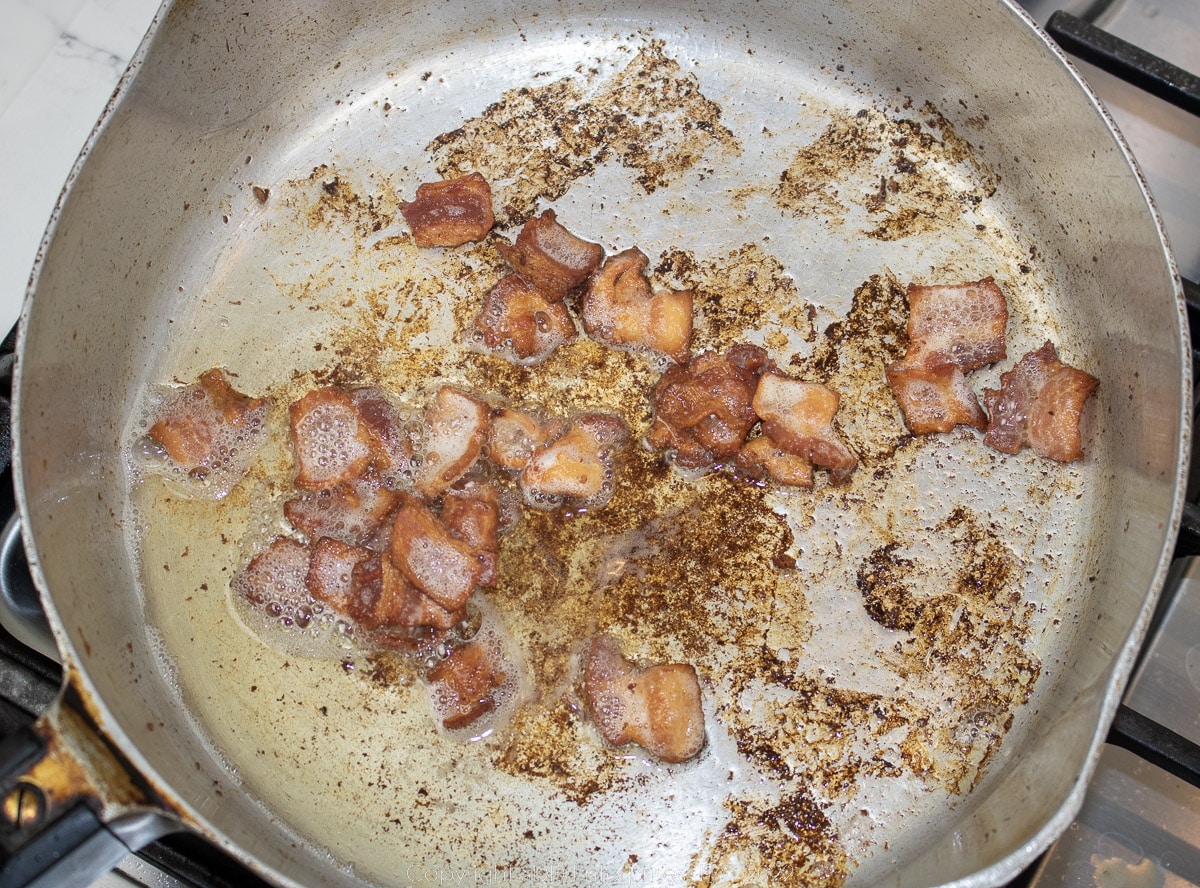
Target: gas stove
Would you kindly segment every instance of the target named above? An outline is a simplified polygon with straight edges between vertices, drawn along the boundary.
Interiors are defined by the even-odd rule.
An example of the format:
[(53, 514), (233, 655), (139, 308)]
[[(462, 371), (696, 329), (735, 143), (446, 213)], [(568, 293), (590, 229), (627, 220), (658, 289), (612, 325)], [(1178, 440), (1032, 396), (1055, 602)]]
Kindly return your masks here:
[[(1191, 483), (1175, 562), (1134, 673), (1078, 818), (1043, 858), (1011, 884), (1015, 886), (1200, 886), (1200, 471)], [(1025, 0), (1030, 13), (1079, 59), (1077, 66), (1108, 107), (1141, 164), (1162, 213), (1183, 277), (1200, 281), (1200, 95), (1198, 83), (1107, 39), (1112, 34), (1186, 69), (1200, 70), (1200, 5), (1190, 0), (1077, 0), (1073, 3)], [(61, 679), (52, 644), (38, 629), (37, 602), (14, 524), (0, 539), (0, 595), (21, 617), (11, 633), (0, 627), (0, 739), (32, 721), (54, 699)], [(190, 835), (168, 836), (129, 856), (97, 885), (175, 888), (254, 888), (265, 884), (227, 856)], [(147, 23), (155, 5), (151, 0), (57, 0), (52, 5), (59, 13), (75, 12), (74, 26), (89, 10), (129, 16)], [(7, 406), (13, 334), (0, 345), (0, 465), (8, 465)], [(6, 252), (0, 272), (0, 289), (14, 290), (12, 267), (28, 269), (34, 256), (22, 257), (20, 248)], [(23, 97), (4, 96), (9, 86), (0, 76), (0, 131), (12, 128)], [(15, 512), (10, 468), (0, 473), (0, 523)], [(1194, 339), (1200, 335), (1200, 288), (1185, 281)], [(12, 322), (21, 297), (0, 293), (0, 327)], [(71, 46), (95, 49), (64, 25), (56, 50), (69, 56)], [(120, 54), (100, 50), (100, 63), (120, 72)], [(1109, 74), (1133, 60), (1133, 73)], [(37, 224), (42, 210), (34, 206), (27, 217)], [(1126, 81), (1131, 77), (1168, 101)], [(1071, 15), (1052, 14), (1066, 4)]]

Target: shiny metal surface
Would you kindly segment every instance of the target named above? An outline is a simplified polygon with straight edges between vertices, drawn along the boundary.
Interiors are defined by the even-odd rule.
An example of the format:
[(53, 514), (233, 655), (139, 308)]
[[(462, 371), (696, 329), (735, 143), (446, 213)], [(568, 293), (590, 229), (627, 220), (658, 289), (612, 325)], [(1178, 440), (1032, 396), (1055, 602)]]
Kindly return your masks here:
[[(1153, 211), (1106, 122), (1050, 49), (1009, 6), (914, 4), (897, 13), (892, 4), (858, 3), (851, 12), (831, 8), (825, 26), (786, 4), (723, 24), (721, 8), (710, 8), (704, 29), (692, 4), (666, 4), (649, 11), (580, 4), (566, 26), (555, 25), (564, 7), (549, 6), (535, 19), (528, 4), (396, 9), (384, 16), (376, 5), (307, 4), (301, 17), (291, 9), (179, 3), (136, 62), (120, 105), (92, 146), (59, 218), (25, 316), (18, 393), (20, 495), (34, 574), (51, 609), (57, 639), (93, 700), (103, 727), (165, 794), (179, 801), (188, 824), (282, 884), (360, 885), (362, 876), (317, 848), (308, 847), (243, 789), (232, 766), (209, 747), (161, 672), (153, 639), (136, 630), (144, 607), (122, 525), (126, 476), (116, 449), (144, 383), (154, 380), (177, 337), (171, 326), (198, 311), (192, 299), (241, 242), (229, 236), (246, 223), (245, 181), (281, 181), (302, 171), (342, 133), (352, 133), (333, 151), (342, 159), (415, 150), (406, 137), (419, 118), (393, 129), (342, 104), (367, 86), (386, 92), (415, 87), (419, 73), (447, 46), (506, 46), (516, 59), (526, 37), (551, 62), (569, 32), (611, 19), (610, 28), (660, 28), (720, 70), (734, 44), (793, 60), (795, 41), (814, 46), (815, 71), (799, 63), (787, 73), (797, 81), (822, 82), (834, 57), (858, 81), (846, 90), (902, 86), (974, 132), (980, 159), (1002, 175), (998, 204), (1021, 223), (1059, 294), (1038, 307), (1105, 381), (1099, 458), (1087, 471), (1100, 507), (1061, 541), (1074, 571), (1063, 630), (1047, 630), (1040, 651), (1051, 673), (1014, 743), (1004, 747), (984, 783), (922, 848), (889, 863), (875, 885), (999, 885), (1028, 863), (1070, 820), (1161, 581), (1176, 522), (1189, 424), (1190, 377), (1177, 289)], [(448, 120), (482, 104), (480, 82), (467, 82), (427, 112)], [(898, 251), (871, 257), (850, 275), (885, 264), (911, 272), (927, 259)], [(216, 363), (263, 346), (219, 341), (197, 360)], [(1063, 128), (1092, 150), (1067, 160), (1057, 151)], [(847, 22), (891, 23), (891, 29), (857, 31), (847, 45)], [(922, 47), (893, 37), (916, 31)], [(405, 46), (396, 47), (397, 21), (404, 24)], [(287, 333), (312, 336), (300, 321)]]
[(1126, 705), (1196, 744), (1200, 744), (1200, 557), (1182, 560), (1173, 566), (1167, 589), (1174, 588), (1174, 595), (1152, 635), (1148, 638), (1140, 663), (1130, 683), (1125, 699)]

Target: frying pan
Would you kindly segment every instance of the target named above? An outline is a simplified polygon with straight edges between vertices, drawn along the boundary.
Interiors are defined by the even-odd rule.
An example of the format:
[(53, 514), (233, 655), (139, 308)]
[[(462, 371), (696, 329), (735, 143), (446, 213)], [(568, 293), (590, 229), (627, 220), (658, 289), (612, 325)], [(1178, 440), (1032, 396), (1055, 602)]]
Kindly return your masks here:
[[(194, 830), (279, 885), (494, 883), (762, 884), (1001, 885), (1048, 845), (1075, 813), (1161, 583), (1179, 518), (1189, 431), (1190, 370), (1180, 285), (1146, 187), (1105, 113), (1058, 52), (1017, 7), (1002, 2), (648, 3), (191, 2), (166, 3), (72, 175), (47, 237), (22, 318), (15, 400), (17, 493), (28, 558), (66, 664), (63, 695), (32, 731), (7, 744), (8, 883), (77, 884), (167, 829)], [(435, 731), (417, 685), (260, 641), (228, 597), (228, 578), (276, 528), (287, 455), (274, 438), (245, 482), (222, 500), (189, 497), (142, 470), (137, 446), (155, 397), (215, 365), (278, 406), (322, 378), (383, 385), (416, 402), (438, 378), (566, 410), (599, 406), (645, 424), (654, 369), (645, 359), (578, 343), (593, 362), (500, 371), (457, 333), (499, 267), (487, 247), (420, 253), (395, 211), (421, 181), (475, 169), (493, 181), (502, 235), (542, 206), (610, 251), (640, 245), (661, 284), (696, 288), (699, 349), (755, 339), (798, 374), (827, 381), (842, 392), (841, 431), (863, 462), (847, 488), (731, 493), (724, 475), (693, 482), (696, 509), (737, 502), (744, 524), (711, 538), (727, 561), (754, 565), (763, 522), (785, 522), (770, 598), (701, 570), (675, 579), (699, 584), (729, 630), (716, 645), (633, 624), (617, 605), (633, 582), (591, 578), (597, 612), (639, 658), (694, 657), (705, 682), (708, 747), (695, 764), (668, 769), (631, 749), (605, 750), (574, 715), (548, 736), (561, 760), (528, 754), (524, 771), (505, 770), (502, 737), (464, 744)], [(1047, 339), (1102, 383), (1084, 418), (1086, 460), (1067, 466), (988, 452), (972, 431), (912, 440), (881, 384), (883, 362), (903, 348), (903, 283), (972, 280), (992, 274), (1010, 296), (1009, 361), (976, 377), (977, 388)], [(532, 601), (541, 568), (555, 522), (524, 515), (508, 570), (524, 584), (506, 600)], [(920, 623), (895, 622), (863, 589), (883, 576), (940, 629), (922, 643)], [(709, 525), (678, 511), (649, 518), (640, 541), (656, 553)], [(755, 681), (736, 670), (748, 651), (768, 665)], [(583, 791), (584, 764), (610, 783), (596, 796)]]

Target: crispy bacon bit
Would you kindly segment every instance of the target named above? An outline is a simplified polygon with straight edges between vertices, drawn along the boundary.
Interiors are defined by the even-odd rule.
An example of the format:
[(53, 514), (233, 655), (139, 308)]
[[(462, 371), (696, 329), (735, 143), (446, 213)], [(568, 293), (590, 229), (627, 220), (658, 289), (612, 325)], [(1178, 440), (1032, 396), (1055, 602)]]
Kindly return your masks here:
[(426, 430), (425, 452), (421, 463), (414, 473), (415, 487), (425, 498), (432, 499), (447, 489), (471, 467), (479, 455), (487, 434), (490, 410), (485, 403), (452, 387), (444, 386), (436, 394), (433, 402), (425, 413), (424, 422)]
[[(857, 460), (841, 440), (832, 424), (840, 399), (836, 392), (823, 385), (795, 380), (774, 371), (768, 371), (761, 376), (752, 402), (755, 412), (763, 419), (762, 434), (774, 448), (830, 470), (831, 479), (835, 484), (846, 481), (857, 465)], [(744, 467), (753, 465), (763, 456), (766, 445), (756, 444), (743, 460)], [(788, 460), (779, 477), (771, 476), (780, 483), (793, 483), (784, 480), (784, 476), (802, 477), (794, 463)], [(773, 461), (767, 460), (761, 463), (769, 473)]]
[[(214, 470), (236, 445), (238, 438), (247, 439), (261, 425), (265, 416), (267, 402), (262, 399), (252, 399), (232, 388), (221, 369), (211, 369), (200, 376), (196, 382), (182, 390), (165, 407), (161, 415), (148, 431), (149, 436), (162, 447), (173, 461), (187, 472), (205, 472)], [(252, 451), (253, 447), (245, 446), (245, 451)]]
[(418, 187), (414, 201), (400, 203), (400, 211), (411, 228), (414, 241), (419, 247), (451, 247), (482, 239), (494, 225), (490, 186), (482, 175), (476, 172), (463, 177), (438, 182), (424, 183)]
[(768, 364), (765, 350), (753, 345), (737, 345), (723, 355), (708, 351), (693, 358), (687, 366), (674, 365), (665, 372), (654, 390), (655, 415), (646, 440), (654, 449), (675, 449), (675, 462), (687, 468), (705, 467), (736, 455), (758, 418), (751, 404), (760, 374)]
[(510, 408), (503, 408), (492, 414), (487, 444), (487, 454), (490, 461), (502, 468), (513, 470), (523, 469), (536, 450), (558, 437), (566, 430), (564, 424), (557, 419), (543, 423), (530, 414)]
[(951, 431), (956, 425), (966, 425), (982, 430), (987, 426), (987, 419), (962, 370), (953, 364), (946, 363), (929, 366), (902, 362), (886, 367), (886, 376), (893, 393), (902, 408), (907, 426), (913, 434), (927, 434)]
[(1078, 460), (1083, 457), (1079, 424), (1083, 406), (1100, 383), (1096, 378), (1061, 361), (1053, 344), (1048, 340), (1041, 348), (1023, 356), (1011, 370), (1001, 375), (1001, 388), (984, 390), (984, 398), (991, 416), (984, 439), (985, 444), (1006, 453), (1015, 453), (1028, 444), (1038, 455), (1063, 462)]
[(309, 392), (290, 406), (291, 436), (297, 465), (296, 486), (308, 490), (325, 490), (361, 477), (369, 466), (377, 443), (366, 424), (361, 421), (359, 410), (349, 395), (335, 387), (323, 387)]
[(887, 379), (905, 415), (906, 424), (915, 435), (949, 431), (959, 424), (985, 429), (987, 420), (965, 378), (965, 373), (1004, 358), (1006, 354), (1004, 335), (1008, 317), (1007, 300), (992, 278), (958, 285), (908, 286), (910, 314), (908, 323), (909, 347), (903, 359), (886, 369)]
[(341, 613), (348, 613), (353, 599), (353, 587), (352, 578), (355, 567), (361, 562), (376, 555), (369, 549), (328, 538), (321, 538), (312, 546), (305, 586), (312, 597), (325, 603)]
[(479, 641), (474, 641), (454, 649), (447, 658), (428, 671), (427, 678), (431, 682), (435, 708), (442, 716), (443, 728), (453, 730), (465, 727), (483, 715), (494, 710), (497, 706), (496, 693), (508, 678), (490, 647)]
[(591, 277), (582, 301), (581, 314), (585, 329), (592, 338), (609, 345), (617, 346), (638, 345), (660, 352), (680, 364), (687, 362), (690, 351), (693, 315), (693, 295), (691, 291), (662, 291), (654, 293), (645, 274), (648, 259), (639, 249), (631, 248), (609, 258)]
[(451, 611), (461, 610), (482, 576), (483, 567), (469, 543), (455, 537), (438, 518), (414, 497), (402, 493), (401, 507), (397, 512), (392, 526), (390, 559), (410, 582), (444, 608)]
[(488, 292), (481, 310), (475, 320), (475, 327), (482, 335), (485, 345), (493, 349), (510, 348), (513, 356), (522, 361), (536, 362), (544, 359), (560, 346), (576, 337), (576, 328), (568, 310), (563, 302), (555, 300), (514, 272), (503, 278)]
[(641, 670), (624, 658), (619, 646), (611, 637), (600, 635), (593, 639), (587, 652), (584, 668), (584, 691), (590, 713), (601, 736), (611, 744), (619, 746), (633, 741), (667, 763), (678, 763), (694, 757), (704, 746), (704, 729), (699, 682), (694, 667), (684, 664), (660, 665)]
[(905, 361), (919, 354), (921, 363), (928, 365), (951, 363), (966, 372), (1000, 360), (1006, 356), (1005, 335), (1008, 313), (1005, 296), (992, 277), (959, 285), (909, 286), (907, 292), (910, 311), (908, 330), (910, 345)]
[(587, 242), (575, 236), (559, 223), (553, 210), (547, 209), (538, 217), (527, 221), (516, 239), (515, 245), (498, 244), (497, 248), (518, 275), (553, 301), (560, 301), (568, 293), (582, 284), (599, 265), (603, 256), (603, 249), (599, 244)]
[(268, 548), (254, 557), (242, 571), (233, 578), (231, 585), (232, 590), (252, 603), (264, 607), (270, 612), (284, 613), (305, 603), (307, 599), (305, 583), (309, 568), (310, 548), (290, 538), (280, 537), (272, 541)]
[(365, 476), (325, 490), (304, 492), (286, 502), (284, 506), (284, 515), (293, 526), (302, 531), (312, 540), (327, 537), (352, 545), (365, 545), (384, 523), (398, 501), (398, 494), (384, 486), (373, 472), (368, 471)]
[(358, 410), (361, 423), (365, 426), (372, 438), (372, 465), (386, 478), (395, 481), (410, 467), (412, 454), (412, 445), (404, 426), (404, 419), (388, 397), (380, 388), (359, 388), (350, 392), (350, 397)]
[(461, 487), (448, 491), (444, 497), (440, 520), (452, 536), (468, 544), (481, 566), (479, 585), (489, 586), (495, 584), (498, 552), (498, 539), (500, 519), (500, 503), (498, 490), (490, 484), (482, 482), (471, 482)]
[(789, 453), (781, 449), (765, 434), (750, 440), (742, 447), (737, 456), (737, 466), (745, 475), (755, 478), (763, 478), (768, 477), (783, 485), (802, 487), (812, 487), (814, 479), (812, 462), (808, 458)]
[(550, 506), (557, 497), (585, 501), (593, 507), (599, 507), (611, 496), (613, 485), (605, 483), (613, 472), (612, 458), (614, 449), (626, 440), (628, 432), (623, 419), (607, 414), (593, 413), (579, 416), (563, 435), (546, 447), (536, 452), (522, 471), (520, 482), (530, 504), (544, 507), (546, 497), (551, 499)]
[(463, 610), (452, 611), (442, 607), (410, 583), (386, 553), (372, 553), (354, 565), (351, 581), (351, 596), (345, 611), (366, 631), (373, 632), (380, 629), (424, 627), (446, 630), (460, 623), (465, 614)]

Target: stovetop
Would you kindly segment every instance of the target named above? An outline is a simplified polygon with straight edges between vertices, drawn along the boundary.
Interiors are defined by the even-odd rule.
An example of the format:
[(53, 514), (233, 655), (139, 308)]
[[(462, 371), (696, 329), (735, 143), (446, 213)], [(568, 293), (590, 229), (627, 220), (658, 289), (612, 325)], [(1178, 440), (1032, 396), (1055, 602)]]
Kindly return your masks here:
[[(1190, 490), (1175, 562), (1147, 640), (1079, 816), (1059, 841), (1011, 885), (1152, 888), (1200, 884), (1200, 490)], [(1200, 118), (1150, 96), (1096, 67), (1080, 61), (1077, 66), (1105, 101), (1142, 166), (1165, 220), (1184, 278), (1200, 279)], [(1044, 25), (1054, 10), (1067, 5), (1070, 11), (1179, 65), (1200, 70), (1200, 4), (1189, 0), (1069, 0), (1059, 3), (1024, 0), (1032, 15)], [(265, 884), (223, 853), (190, 835), (173, 835), (129, 856), (97, 885), (168, 888), (265, 888)], [(32, 721), (57, 695), (60, 676), (58, 664), (0, 629), (0, 739)], [(152, 0), (123, 0), (106, 5), (95, 0), (55, 0), (55, 9), (122, 8), (143, 16), (152, 13)], [(17, 545), (14, 558), (0, 566), (7, 588), (33, 587), (20, 570), (23, 557)], [(6, 428), (8, 354), (12, 337), (0, 346), (0, 428)], [(14, 511), (11, 470), (0, 472), (0, 522)], [(1190, 322), (1200, 336), (1200, 288), (1188, 284)], [(14, 317), (11, 305), (0, 307), (0, 329)], [(7, 465), (9, 443), (0, 435), (0, 465)], [(1, 130), (13, 104), (0, 100)]]

